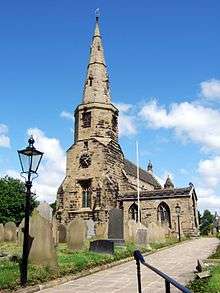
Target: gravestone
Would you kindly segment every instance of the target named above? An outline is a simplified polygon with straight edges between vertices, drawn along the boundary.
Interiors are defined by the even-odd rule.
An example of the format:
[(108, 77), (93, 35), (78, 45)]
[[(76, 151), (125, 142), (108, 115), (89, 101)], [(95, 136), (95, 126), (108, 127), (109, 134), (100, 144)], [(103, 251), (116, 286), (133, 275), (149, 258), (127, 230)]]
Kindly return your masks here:
[(96, 237), (100, 239), (107, 239), (107, 233), (108, 227), (107, 223), (96, 223), (95, 225), (95, 229)]
[(123, 238), (123, 212), (122, 210), (117, 208), (114, 208), (109, 211), (109, 215), (108, 232), (108, 239), (117, 240), (115, 239), (122, 240)]
[(18, 244), (21, 245), (23, 244), (23, 238), (24, 232), (23, 234), (24, 223), (25, 219), (23, 217), (23, 219), (19, 225), (18, 230)]
[(80, 218), (77, 218), (70, 222), (68, 226), (67, 237), (67, 244), (69, 249), (75, 250), (79, 250), (83, 248), (84, 242), (86, 239), (86, 231), (87, 229), (85, 221)]
[(0, 242), (3, 242), (4, 240), (4, 228), (3, 224), (0, 224)]
[(4, 239), (5, 241), (14, 242), (17, 240), (17, 230), (16, 226), (14, 222), (9, 222), (5, 224), (4, 229)]
[(33, 240), (30, 251), (29, 258), (29, 262), (36, 265), (46, 266), (52, 269), (56, 269), (57, 267), (57, 259), (56, 252), (53, 239), (52, 228), (52, 224), (47, 220), (39, 214), (39, 212), (35, 209), (32, 214), (32, 216), (30, 220), (30, 235), (33, 239)]
[(51, 222), (52, 222), (52, 214), (53, 210), (48, 203), (44, 201), (45, 202), (41, 202), (36, 209), (37, 211), (38, 209), (39, 214), (46, 219)]
[(65, 243), (67, 238), (67, 230), (65, 225), (63, 224), (59, 224), (58, 228), (59, 242), (60, 243)]
[(95, 236), (96, 235), (95, 232), (95, 222), (91, 219), (90, 219), (86, 221), (87, 229), (87, 239), (89, 239)]
[(54, 242), (55, 245), (58, 245), (59, 241), (59, 233), (58, 228), (57, 221), (55, 216), (53, 216), (52, 221), (52, 230)]
[(137, 239), (136, 241), (138, 245), (145, 245), (147, 244), (147, 240), (148, 232), (147, 228), (138, 228), (137, 231), (136, 239)]
[(89, 250), (94, 252), (101, 253), (112, 254), (113, 256), (114, 252), (114, 242), (110, 240), (96, 240), (91, 242), (90, 241), (90, 246)]

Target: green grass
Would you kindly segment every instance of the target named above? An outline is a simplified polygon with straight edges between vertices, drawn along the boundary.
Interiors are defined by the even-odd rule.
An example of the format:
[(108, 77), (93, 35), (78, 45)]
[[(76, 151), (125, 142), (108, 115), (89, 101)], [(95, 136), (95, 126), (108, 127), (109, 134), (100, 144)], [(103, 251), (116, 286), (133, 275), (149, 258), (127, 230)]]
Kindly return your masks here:
[(187, 287), (195, 293), (219, 293), (220, 291), (220, 267), (219, 265), (212, 268), (211, 273), (211, 277), (203, 279), (195, 279), (194, 281), (190, 282), (188, 286)]
[[(38, 284), (61, 277), (67, 275), (74, 274), (78, 272), (98, 266), (116, 261), (133, 255), (133, 253), (136, 247), (133, 243), (129, 243), (124, 247), (116, 247), (114, 255), (102, 254), (91, 252), (86, 249), (79, 251), (72, 251), (67, 248), (66, 244), (60, 244), (58, 248), (57, 248), (58, 266), (59, 267), (57, 271), (53, 271), (47, 267), (42, 267), (33, 265), (29, 265), (28, 270), (28, 285), (33, 285)], [(19, 271), (19, 267), (18, 263), (16, 263), (6, 260), (8, 261), (0, 261), (0, 292), (3, 289), (13, 290), (19, 287), (19, 280), (20, 276)], [(11, 254), (17, 254), (21, 253), (21, 248), (15, 244), (7, 243), (0, 243), (0, 251), (7, 252)], [(170, 245), (176, 242), (176, 240), (170, 240), (166, 239), (168, 240), (161, 243), (151, 244), (152, 249), (148, 246), (139, 248), (142, 252), (146, 252)]]
[[(211, 277), (210, 277), (203, 279), (196, 279), (189, 283), (188, 288), (192, 290), (195, 293), (220, 293), (220, 265), (216, 265), (210, 269)], [(210, 259), (220, 259), (220, 245), (219, 245), (216, 250), (209, 258)]]

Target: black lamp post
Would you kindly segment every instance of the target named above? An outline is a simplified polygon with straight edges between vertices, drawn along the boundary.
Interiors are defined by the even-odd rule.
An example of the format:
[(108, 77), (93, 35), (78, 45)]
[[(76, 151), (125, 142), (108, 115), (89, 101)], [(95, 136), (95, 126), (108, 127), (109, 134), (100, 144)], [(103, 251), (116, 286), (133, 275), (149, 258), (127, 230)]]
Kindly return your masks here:
[(28, 258), (30, 246), (29, 239), (29, 227), (30, 205), (32, 181), (32, 180), (38, 176), (37, 171), (43, 155), (43, 153), (35, 149), (33, 136), (31, 136), (28, 141), (29, 145), (23, 150), (18, 150), (18, 153), (22, 171), (21, 173), (25, 178), (26, 193), (25, 214), (24, 230), (23, 251), (21, 265), (20, 269), (21, 271), (20, 281), (22, 286), (25, 286), (27, 282), (27, 274)]
[(179, 243), (181, 240), (181, 235), (180, 231), (181, 233), (180, 228), (180, 218), (181, 208), (177, 202), (177, 204), (175, 208), (177, 216), (178, 224), (178, 229)]

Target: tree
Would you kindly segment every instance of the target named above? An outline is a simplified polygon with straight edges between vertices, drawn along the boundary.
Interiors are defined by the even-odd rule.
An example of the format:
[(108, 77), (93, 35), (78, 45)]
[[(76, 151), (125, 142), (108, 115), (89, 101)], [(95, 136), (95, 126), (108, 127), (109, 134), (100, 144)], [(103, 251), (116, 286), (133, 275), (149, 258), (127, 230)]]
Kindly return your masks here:
[[(21, 181), (17, 179), (15, 179), (11, 177), (6, 176), (2, 178), (0, 178), (0, 223), (6, 224), (5, 223), (10, 221), (14, 221), (17, 225), (21, 222), (24, 217), (25, 201), (25, 193), (26, 189), (25, 184)], [(36, 196), (32, 194), (31, 201), (31, 211), (39, 204), (36, 200)]]
[(213, 226), (214, 217), (209, 210), (205, 210), (203, 213), (202, 218), (201, 216), (201, 220), (200, 229), (201, 235), (208, 235), (208, 234), (211, 230)]

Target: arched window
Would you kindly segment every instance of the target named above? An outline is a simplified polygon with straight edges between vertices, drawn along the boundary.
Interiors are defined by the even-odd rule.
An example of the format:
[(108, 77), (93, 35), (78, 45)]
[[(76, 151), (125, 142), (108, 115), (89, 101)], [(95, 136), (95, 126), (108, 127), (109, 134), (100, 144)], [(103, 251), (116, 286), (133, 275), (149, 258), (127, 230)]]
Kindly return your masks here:
[(170, 209), (168, 205), (164, 202), (161, 202), (158, 207), (157, 210), (157, 220), (162, 224), (167, 224), (171, 229), (171, 224)]
[(133, 203), (130, 207), (128, 211), (129, 215), (129, 219), (131, 219), (137, 222), (138, 220), (138, 207), (136, 203)]

